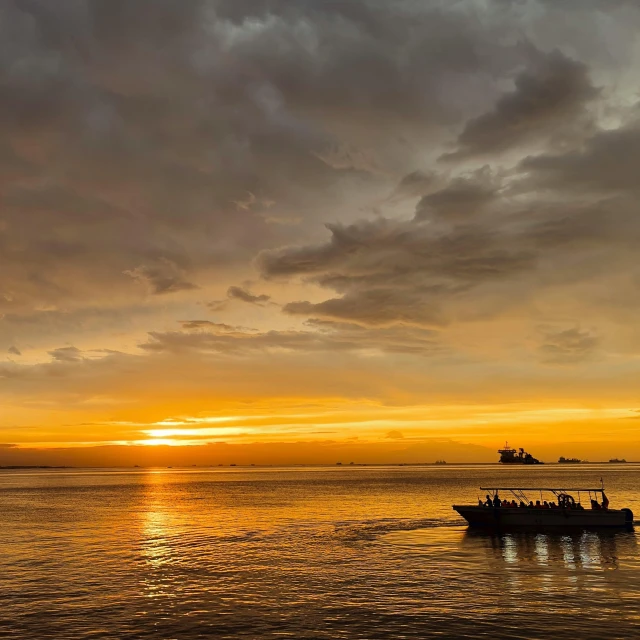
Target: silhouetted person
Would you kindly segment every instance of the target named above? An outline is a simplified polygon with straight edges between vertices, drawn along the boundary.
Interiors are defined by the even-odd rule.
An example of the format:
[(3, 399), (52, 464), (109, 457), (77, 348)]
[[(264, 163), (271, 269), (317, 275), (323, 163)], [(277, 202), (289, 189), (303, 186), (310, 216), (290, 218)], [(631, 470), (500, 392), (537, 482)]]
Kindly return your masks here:
[(496, 494), (493, 499), (493, 506), (496, 507), (500, 507), (501, 505), (501, 501), (497, 493)]
[(535, 508), (539, 508), (538, 509), (542, 508), (542, 506), (539, 500), (537, 500), (535, 506)]
[(524, 502), (521, 499), (519, 506), (522, 508), (524, 508), (526, 506)]
[(493, 505), (492, 500), (489, 494), (487, 494), (486, 497), (485, 505), (488, 507), (492, 507)]
[(548, 502), (545, 500), (543, 503), (543, 507), (544, 509), (548, 509), (550, 508)]
[(534, 508), (534, 504), (533, 501), (530, 501), (529, 504), (529, 508)]

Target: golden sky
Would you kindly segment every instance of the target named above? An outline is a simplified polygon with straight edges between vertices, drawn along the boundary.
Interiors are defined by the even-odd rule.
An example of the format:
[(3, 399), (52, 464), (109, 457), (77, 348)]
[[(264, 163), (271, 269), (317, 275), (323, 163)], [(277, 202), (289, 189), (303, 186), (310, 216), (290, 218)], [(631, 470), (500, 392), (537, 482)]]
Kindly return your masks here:
[(281, 3), (258, 0), (102, 2), (7, 4), (2, 8), (0, 66), (0, 464), (174, 464), (364, 462), (493, 461), (505, 438), (547, 460), (562, 456), (640, 458), (640, 333), (639, 188), (640, 134), (638, 83), (640, 9), (631, 3), (476, 0), (411, 2)]

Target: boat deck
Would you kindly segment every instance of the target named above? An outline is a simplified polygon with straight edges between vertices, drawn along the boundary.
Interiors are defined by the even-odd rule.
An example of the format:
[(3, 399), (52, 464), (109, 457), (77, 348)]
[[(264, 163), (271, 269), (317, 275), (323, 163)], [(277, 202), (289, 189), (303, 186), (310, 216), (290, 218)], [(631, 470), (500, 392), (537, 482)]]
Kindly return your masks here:
[(470, 526), (490, 528), (521, 528), (525, 529), (550, 528), (623, 528), (633, 526), (633, 515), (630, 510), (626, 509), (617, 510), (611, 509), (604, 510), (524, 507), (497, 507), (462, 505), (454, 505), (453, 509), (466, 519)]

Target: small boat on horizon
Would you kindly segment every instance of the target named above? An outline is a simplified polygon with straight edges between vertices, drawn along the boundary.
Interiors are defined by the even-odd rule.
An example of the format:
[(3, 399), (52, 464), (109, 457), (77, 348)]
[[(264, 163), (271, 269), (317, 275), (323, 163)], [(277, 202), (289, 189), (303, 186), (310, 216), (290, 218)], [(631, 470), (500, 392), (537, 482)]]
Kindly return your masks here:
[[(629, 508), (611, 509), (604, 488), (559, 488), (481, 487), (480, 491), (487, 492), (485, 502), (479, 499), (477, 505), (453, 505), (453, 509), (467, 521), (469, 526), (494, 529), (516, 529), (527, 530), (552, 529), (633, 528), (633, 513)], [(588, 494), (589, 507), (585, 508), (581, 503), (581, 497)], [(535, 502), (529, 499), (527, 492), (541, 495)], [(501, 499), (500, 492), (511, 496), (511, 499)], [(544, 494), (549, 494), (549, 500), (544, 500)]]

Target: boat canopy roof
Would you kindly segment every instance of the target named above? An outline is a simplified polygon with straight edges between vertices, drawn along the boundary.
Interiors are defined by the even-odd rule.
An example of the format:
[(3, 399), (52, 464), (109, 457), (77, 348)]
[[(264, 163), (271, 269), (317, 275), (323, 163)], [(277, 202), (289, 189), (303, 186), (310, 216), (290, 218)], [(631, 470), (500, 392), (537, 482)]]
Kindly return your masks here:
[(557, 487), (553, 488), (535, 487), (480, 487), (480, 490), (485, 491), (538, 491), (561, 492), (567, 492), (571, 491), (576, 492), (603, 492), (604, 488), (571, 488)]

